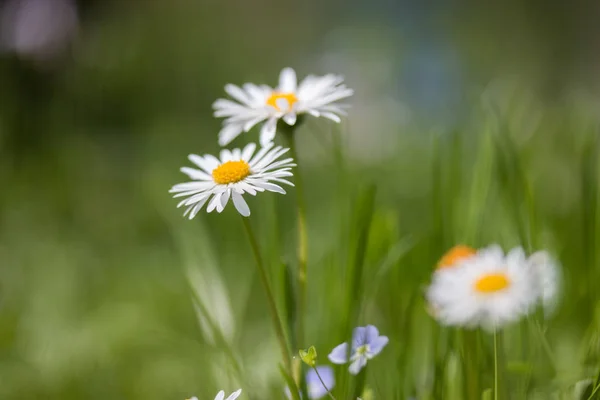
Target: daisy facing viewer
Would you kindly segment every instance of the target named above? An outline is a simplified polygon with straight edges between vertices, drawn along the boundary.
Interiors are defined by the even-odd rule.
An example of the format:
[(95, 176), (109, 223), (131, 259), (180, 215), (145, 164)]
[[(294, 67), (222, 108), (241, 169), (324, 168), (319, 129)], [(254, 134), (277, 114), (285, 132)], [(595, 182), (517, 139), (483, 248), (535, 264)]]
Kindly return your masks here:
[(216, 209), (220, 214), (231, 199), (236, 209), (241, 215), (246, 217), (250, 215), (250, 208), (242, 196), (247, 193), (254, 196), (259, 192), (268, 191), (286, 194), (285, 190), (278, 184), (294, 185), (285, 178), (293, 176), (291, 170), (295, 165), (292, 158), (278, 159), (290, 149), (272, 145), (265, 146), (255, 153), (257, 146), (251, 142), (242, 149), (222, 150), (219, 158), (208, 154), (201, 156), (194, 154), (189, 155), (189, 159), (197, 168), (184, 167), (180, 170), (193, 180), (175, 185), (169, 190), (175, 198), (185, 197), (176, 207), (187, 207), (183, 215), (192, 220), (207, 202), (206, 212), (211, 212)]

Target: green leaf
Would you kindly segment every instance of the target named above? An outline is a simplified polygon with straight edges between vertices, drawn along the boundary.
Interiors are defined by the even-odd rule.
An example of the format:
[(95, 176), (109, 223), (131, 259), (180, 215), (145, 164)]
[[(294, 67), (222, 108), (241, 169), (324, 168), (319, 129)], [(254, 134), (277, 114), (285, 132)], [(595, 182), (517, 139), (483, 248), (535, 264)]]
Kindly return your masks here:
[(290, 389), (291, 395), (293, 400), (301, 400), (298, 387), (297, 386), (294, 380), (286, 371), (284, 367), (280, 364), (279, 365), (279, 370), (287, 385)]

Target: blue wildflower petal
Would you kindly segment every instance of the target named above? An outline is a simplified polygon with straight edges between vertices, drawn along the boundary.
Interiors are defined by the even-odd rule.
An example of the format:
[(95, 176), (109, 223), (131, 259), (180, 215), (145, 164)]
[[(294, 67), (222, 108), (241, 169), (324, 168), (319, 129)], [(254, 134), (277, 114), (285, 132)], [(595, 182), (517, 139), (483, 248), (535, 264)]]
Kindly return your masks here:
[(367, 355), (368, 359), (372, 358), (381, 352), (382, 349), (388, 344), (389, 340), (387, 336), (379, 336), (374, 340), (369, 343), (369, 351)]
[(335, 364), (344, 364), (348, 362), (348, 344), (346, 343), (342, 343), (334, 348), (330, 353), (328, 357), (331, 362)]
[(349, 368), (349, 372), (353, 375), (357, 375), (360, 371), (367, 363), (367, 357), (363, 355), (361, 355), (355, 359), (352, 363)]
[(379, 332), (377, 328), (375, 326), (371, 325), (367, 325), (365, 328), (366, 334), (365, 333), (366, 336), (365, 341), (366, 339), (366, 344), (370, 344), (369, 345), (379, 337)]
[(366, 344), (367, 344), (366, 339), (367, 335), (366, 334), (366, 327), (358, 327), (354, 329), (353, 336), (353, 341), (352, 339), (353, 344), (352, 347), (353, 351), (357, 348)]
[[(311, 400), (314, 399), (319, 399), (327, 395), (328, 391), (327, 389), (332, 390), (335, 385), (335, 380), (334, 373), (332, 368), (328, 366), (318, 366), (317, 368), (318, 372), (324, 382), (322, 384), (315, 372), (312, 368), (306, 375), (306, 381), (308, 392), (308, 396)], [(322, 385), (325, 383), (325, 386)]]

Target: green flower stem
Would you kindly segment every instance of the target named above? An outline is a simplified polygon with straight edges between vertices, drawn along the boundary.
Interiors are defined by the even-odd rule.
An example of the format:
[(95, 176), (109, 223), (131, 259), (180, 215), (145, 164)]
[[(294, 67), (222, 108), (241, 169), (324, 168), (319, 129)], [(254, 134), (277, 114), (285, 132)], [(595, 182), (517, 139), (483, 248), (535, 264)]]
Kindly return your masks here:
[(477, 332), (475, 331), (462, 330), (460, 333), (462, 344), (466, 375), (467, 400), (479, 400), (481, 397), (479, 378), (478, 341)]
[(592, 400), (597, 391), (600, 389), (600, 372), (597, 379), (596, 378), (595, 386), (593, 389), (593, 390), (590, 395), (587, 399), (588, 400)]
[(497, 332), (495, 328), (494, 331), (493, 335), (494, 349), (494, 400), (498, 400), (498, 355), (497, 336)]
[[(307, 254), (308, 244), (306, 218), (306, 208), (304, 200), (304, 195), (303, 182), (298, 167), (296, 167), (296, 172), (294, 181), (296, 189), (297, 201), (297, 215), (298, 239), (297, 247), (298, 269), (298, 281), (297, 324), (296, 340), (298, 346), (304, 346), (305, 317), (306, 309), (307, 275)], [(288, 134), (290, 150), (290, 155), (295, 161), (299, 165), (295, 137), (295, 128), (298, 124), (288, 128)]]
[(315, 366), (312, 367), (316, 374), (319, 380), (323, 386), (327, 391), (328, 396), (333, 400), (337, 400), (335, 398), (328, 387), (327, 387)]
[(272, 321), (279, 344), (283, 359), (283, 361), (288, 373), (292, 374), (291, 362), (286, 340), (281, 320), (278, 313), (276, 303), (260, 253), (259, 246), (248, 218), (242, 217), (242, 219), (255, 259), (257, 268), (267, 299)]

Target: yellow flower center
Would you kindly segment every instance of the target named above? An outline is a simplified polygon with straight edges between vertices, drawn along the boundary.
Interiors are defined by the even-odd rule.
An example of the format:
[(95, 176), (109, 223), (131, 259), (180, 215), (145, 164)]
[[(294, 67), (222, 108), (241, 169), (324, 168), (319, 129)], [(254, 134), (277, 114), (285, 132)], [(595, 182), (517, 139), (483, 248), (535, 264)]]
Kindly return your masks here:
[(470, 247), (463, 245), (457, 245), (448, 251), (441, 259), (438, 263), (437, 268), (439, 269), (453, 267), (458, 263), (476, 254), (476, 250)]
[(476, 291), (485, 294), (497, 292), (505, 289), (510, 286), (511, 283), (509, 278), (503, 273), (497, 273), (485, 275), (477, 280), (474, 286)]
[(240, 181), (247, 177), (250, 173), (250, 167), (248, 163), (243, 160), (238, 161), (229, 161), (224, 163), (220, 165), (212, 171), (212, 176), (215, 182), (219, 184), (224, 184), (235, 183)]
[[(269, 98), (267, 99), (266, 104), (274, 108), (278, 111), (281, 112), (290, 110), (293, 106), (298, 100), (294, 93), (283, 93), (273, 92)], [(277, 103), (281, 99), (286, 100), (288, 106), (288, 110), (281, 110)]]

